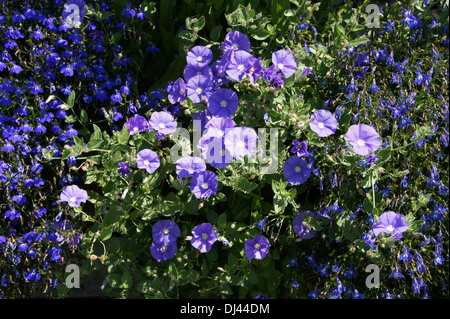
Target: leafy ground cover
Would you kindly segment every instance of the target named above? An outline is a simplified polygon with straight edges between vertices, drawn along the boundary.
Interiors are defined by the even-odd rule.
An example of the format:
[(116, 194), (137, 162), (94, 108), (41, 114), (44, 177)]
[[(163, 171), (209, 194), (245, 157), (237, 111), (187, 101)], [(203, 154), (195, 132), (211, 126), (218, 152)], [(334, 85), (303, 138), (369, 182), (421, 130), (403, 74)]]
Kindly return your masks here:
[(68, 293), (66, 266), (73, 264), (80, 268), (81, 280), (93, 272), (102, 276), (101, 292), (113, 298), (370, 298), (448, 298), (448, 1), (412, 1), (372, 3), (368, 1), (176, 1), (2, 1), (0, 19), (0, 121), (1, 133), (0, 184), (2, 188), (0, 215), (0, 296), (4, 298), (26, 298), (40, 295), (63, 299)]

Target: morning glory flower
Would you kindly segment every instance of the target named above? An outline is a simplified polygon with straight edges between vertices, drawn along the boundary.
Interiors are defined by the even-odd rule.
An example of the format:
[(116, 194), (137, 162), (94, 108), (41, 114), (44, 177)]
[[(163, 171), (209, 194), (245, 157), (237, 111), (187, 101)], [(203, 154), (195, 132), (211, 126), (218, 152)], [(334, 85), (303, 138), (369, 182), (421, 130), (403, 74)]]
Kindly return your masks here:
[(212, 89), (212, 83), (211, 79), (207, 76), (203, 75), (195, 75), (188, 80), (186, 85), (187, 89), (187, 95), (193, 103), (199, 103), (203, 101), (207, 101), (211, 93)]
[(274, 64), (274, 68), (280, 70), (286, 79), (287, 78), (294, 74), (297, 68), (297, 62), (293, 56), (292, 55), (292, 51), (286, 50), (278, 50), (278, 51), (272, 53), (272, 63)]
[(349, 142), (352, 146), (352, 151), (357, 154), (365, 156), (375, 151), (379, 148), (381, 144), (381, 140), (380, 135), (376, 132), (374, 128), (368, 125), (364, 124), (359, 124), (355, 125), (351, 125), (344, 137), (344, 139)]
[(60, 196), (60, 201), (62, 202), (66, 202), (68, 203), (70, 207), (78, 207), (88, 199), (88, 195), (86, 191), (80, 188), (76, 185), (71, 185), (64, 188)]
[(152, 174), (160, 165), (160, 161), (158, 155), (153, 151), (149, 149), (143, 149), (137, 153), (137, 167), (141, 169), (145, 169), (149, 174)]
[(201, 252), (208, 252), (211, 248), (215, 241), (217, 241), (218, 237), (213, 227), (210, 223), (204, 223), (195, 227), (192, 231), (193, 236), (191, 240), (192, 246), (197, 249)]
[(401, 214), (390, 211), (385, 211), (379, 218), (379, 222), (373, 227), (372, 231), (375, 236), (379, 236), (382, 233), (389, 233), (401, 240), (402, 236), (402, 233), (408, 229), (409, 227), (405, 219)]
[(253, 239), (248, 239), (245, 243), (245, 252), (248, 259), (249, 261), (253, 258), (261, 260), (268, 254), (270, 246), (270, 244), (267, 238), (263, 236), (259, 235), (255, 235)]
[(225, 146), (230, 153), (232, 157), (238, 160), (242, 160), (246, 156), (252, 158), (254, 154), (256, 149), (258, 136), (253, 128), (243, 127), (234, 127), (227, 130), (225, 134)]
[(141, 132), (148, 131), (149, 129), (149, 125), (147, 119), (140, 115), (136, 114), (132, 117), (126, 122), (124, 124), (129, 130), (130, 131), (130, 135), (134, 135)]
[(177, 252), (177, 248), (176, 243), (167, 246), (162, 243), (158, 243), (152, 242), (151, 246), (150, 247), (150, 251), (153, 258), (154, 258), (159, 262), (173, 258)]
[(299, 213), (298, 213), (294, 219), (293, 223), (294, 231), (298, 236), (304, 239), (310, 239), (315, 236), (316, 231), (309, 226), (311, 225), (304, 225), (303, 222), (303, 217), (305, 214), (310, 217), (312, 216), (312, 212), (310, 211), (303, 211)]
[(226, 65), (225, 70), (226, 74), (232, 79), (236, 81), (241, 81), (245, 75), (245, 71), (249, 65), (250, 59), (253, 56), (249, 53), (245, 51), (240, 50), (238, 51), (232, 52), (230, 60), (228, 64)]
[(321, 137), (325, 137), (334, 134), (337, 128), (338, 124), (337, 120), (334, 116), (330, 111), (321, 109), (312, 114), (311, 119), (309, 125), (311, 129)]
[(171, 86), (169, 91), (168, 98), (171, 104), (175, 104), (181, 102), (183, 102), (186, 98), (186, 85), (185, 81), (181, 78), (178, 78)]
[(211, 68), (207, 65), (200, 66), (195, 64), (187, 64), (184, 69), (183, 74), (184, 79), (188, 82), (191, 78), (197, 75), (202, 75), (207, 77), (212, 80), (213, 78), (213, 72)]
[(208, 102), (208, 109), (213, 116), (220, 117), (231, 117), (237, 111), (239, 102), (237, 94), (233, 90), (222, 88), (217, 90), (209, 97)]
[(192, 178), (190, 184), (190, 191), (194, 194), (196, 198), (200, 199), (201, 198), (208, 198), (216, 193), (218, 184), (217, 178), (216, 174), (210, 171), (205, 170), (201, 172), (195, 173)]
[(188, 177), (192, 177), (195, 173), (199, 172), (204, 171), (206, 170), (206, 166), (205, 162), (202, 158), (198, 157), (186, 156), (177, 161), (176, 170), (177, 175), (181, 178)]
[(158, 132), (166, 135), (175, 132), (177, 127), (177, 122), (169, 112), (163, 111), (159, 111), (161, 112), (153, 112), (149, 120), (149, 125), (150, 125), (152, 129), (156, 130)]
[(166, 246), (176, 243), (177, 238), (180, 236), (180, 230), (177, 224), (171, 220), (160, 220), (154, 224), (152, 229), (152, 233), (153, 241), (158, 244), (163, 244)]
[(311, 173), (311, 169), (306, 161), (298, 156), (294, 155), (290, 157), (286, 161), (283, 167), (283, 174), (287, 181), (293, 185), (299, 185), (305, 182), (309, 177)]
[(121, 174), (122, 177), (126, 177), (124, 176), (132, 173), (130, 171), (129, 168), (129, 164), (124, 162), (119, 162), (118, 164), (120, 168), (117, 171), (118, 174)]
[(228, 33), (227, 34), (223, 42), (222, 49), (223, 47), (223, 52), (226, 53), (230, 51), (236, 51), (241, 50), (249, 53), (251, 44), (249, 38), (244, 34), (236, 30)]
[(300, 142), (297, 140), (293, 140), (293, 142), (292, 142), (294, 145), (291, 150), (292, 153), (296, 153), (297, 156), (301, 157), (308, 156), (309, 154), (308, 150), (308, 145), (306, 140)]
[(207, 65), (211, 62), (213, 58), (213, 54), (211, 50), (211, 49), (205, 47), (200, 45), (193, 47), (187, 54), (186, 59), (188, 64), (199, 66), (201, 67)]

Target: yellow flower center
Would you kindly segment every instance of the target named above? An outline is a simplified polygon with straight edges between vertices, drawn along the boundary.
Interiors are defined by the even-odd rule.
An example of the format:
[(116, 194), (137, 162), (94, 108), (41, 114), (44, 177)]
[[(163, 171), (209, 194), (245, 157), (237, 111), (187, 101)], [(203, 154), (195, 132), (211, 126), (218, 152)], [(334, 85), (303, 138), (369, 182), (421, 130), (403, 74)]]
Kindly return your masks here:
[(208, 184), (206, 183), (204, 183), (200, 186), (204, 189), (207, 189), (208, 188)]
[(360, 147), (365, 146), (365, 141), (364, 141), (360, 139), (356, 141), (358, 142), (357, 143)]
[(160, 123), (158, 126), (160, 127), (158, 128), (162, 128), (160, 129), (165, 128), (165, 124), (164, 123)]
[(168, 229), (164, 229), (163, 232), (164, 234), (168, 234), (169, 232), (169, 230)]
[(301, 168), (297, 166), (296, 168), (295, 166), (295, 170), (297, 173), (301, 171)]
[(222, 107), (226, 107), (227, 106), (227, 102), (224, 100), (222, 101), (220, 102), (222, 103), (220, 103)]
[(202, 237), (204, 240), (208, 239), (208, 235), (205, 233), (203, 233)]
[(255, 249), (259, 249), (260, 245), (259, 244), (255, 244), (254, 247)]
[(385, 228), (390, 232), (392, 232), (394, 229), (395, 228), (391, 225), (389, 225)]
[(200, 94), (203, 92), (202, 88), (197, 88), (196, 91), (199, 95)]
[(323, 122), (319, 122), (318, 125), (318, 127), (322, 129), (323, 127), (324, 129), (324, 125), (325, 126)]
[(200, 62), (204, 59), (200, 56), (198, 58), (197, 56), (197, 61)]
[(144, 165), (147, 166), (149, 165), (149, 161), (148, 160), (144, 160)]
[(75, 197), (71, 197), (70, 200), (70, 202), (76, 202), (76, 198)]

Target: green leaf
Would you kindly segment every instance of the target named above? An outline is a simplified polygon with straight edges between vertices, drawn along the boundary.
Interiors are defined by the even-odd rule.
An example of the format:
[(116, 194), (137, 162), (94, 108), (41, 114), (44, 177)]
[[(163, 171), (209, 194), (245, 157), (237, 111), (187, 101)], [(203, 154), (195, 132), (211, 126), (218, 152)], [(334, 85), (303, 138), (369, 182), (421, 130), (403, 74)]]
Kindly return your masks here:
[(82, 111), (81, 109), (80, 118), (81, 122), (83, 123), (87, 123), (88, 121), (88, 116), (87, 112), (83, 109)]
[(266, 39), (271, 35), (270, 32), (265, 29), (261, 28), (260, 28), (251, 33), (251, 37), (259, 41), (262, 41)]
[(221, 25), (217, 25), (211, 30), (210, 35), (210, 39), (213, 41), (218, 41), (220, 37), (221, 32), (223, 28), (223, 26)]
[(67, 105), (71, 108), (74, 106), (75, 98), (75, 91), (73, 90), (69, 96), (67, 101)]
[(121, 277), (121, 283), (120, 287), (126, 289), (130, 288), (131, 287), (133, 283), (133, 279), (131, 273), (127, 270), (125, 270)]

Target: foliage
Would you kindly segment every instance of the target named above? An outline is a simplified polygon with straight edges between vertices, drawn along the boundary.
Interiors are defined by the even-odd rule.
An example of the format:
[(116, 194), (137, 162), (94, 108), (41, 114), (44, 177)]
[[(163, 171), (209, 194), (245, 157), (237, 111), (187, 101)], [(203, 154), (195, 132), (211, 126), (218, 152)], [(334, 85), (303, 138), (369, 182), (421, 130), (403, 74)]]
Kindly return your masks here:
[[(34, 1), (3, 1), (0, 28), (5, 37), (0, 73), (2, 120), (1, 184), (3, 191), (0, 226), (1, 270), (0, 294), (7, 298), (23, 297), (49, 291), (50, 296), (65, 297), (64, 269), (73, 257), (82, 258), (82, 275), (98, 270), (105, 276), (104, 292), (116, 298), (251, 298), (262, 295), (268, 298), (448, 298), (448, 138), (448, 5), (437, 1), (390, 2), (376, 7), (382, 14), (375, 21), (366, 1), (195, 1), (129, 2), (88, 2), (81, 28), (65, 29), (61, 20), (62, 2), (50, 9)], [(217, 178), (217, 189), (206, 183), (211, 192), (201, 197), (192, 187), (205, 169), (181, 178), (175, 157), (199, 156), (197, 120), (212, 110), (209, 94), (197, 101), (186, 73), (194, 47), (211, 51), (212, 84), (201, 88), (213, 92), (225, 88), (238, 94), (238, 110), (230, 116), (236, 126), (257, 133), (257, 156), (237, 156), (224, 168), (207, 163), (206, 170)], [(252, 79), (249, 66), (243, 78), (233, 78), (235, 53), (227, 54), (226, 41), (233, 30), (245, 35), (251, 44), (248, 52), (261, 68), (258, 79)], [(159, 259), (149, 247), (160, 244), (156, 223), (169, 220), (177, 224), (176, 254)], [(358, 123), (371, 126), (380, 140), (380, 145), (362, 156), (347, 135)], [(403, 215), (409, 227), (399, 239), (386, 233), (375, 236), (372, 231), (388, 210)], [(211, 223), (218, 239), (204, 252), (193, 246), (194, 226)], [(64, 187), (74, 184), (87, 191), (88, 201), (77, 208), (60, 199)], [(338, 123), (323, 137), (312, 123), (321, 109)], [(289, 159), (301, 158), (309, 175), (299, 183), (290, 178)], [(267, 254), (249, 256), (249, 244), (259, 234), (270, 241)], [(380, 268), (380, 286), (367, 288), (367, 265), (374, 264)], [(155, 169), (146, 170), (138, 156), (143, 149), (156, 152)], [(170, 116), (181, 131), (163, 133), (156, 116)], [(178, 79), (185, 80), (189, 89), (175, 102), (173, 97)], [(281, 72), (287, 63), (284, 54), (295, 59), (295, 73)], [(306, 141), (308, 154), (300, 154), (297, 142)], [(131, 123), (139, 117), (145, 118), (146, 128)], [(35, 30), (41, 30), (44, 39), (36, 39)], [(16, 10), (26, 7), (23, 20)], [(25, 194), (27, 202), (21, 204), (19, 194)], [(213, 67), (214, 63), (225, 68), (218, 72)], [(21, 216), (12, 218), (15, 207)], [(15, 74), (14, 64), (23, 68)], [(379, 24), (369, 27), (368, 20)]]

